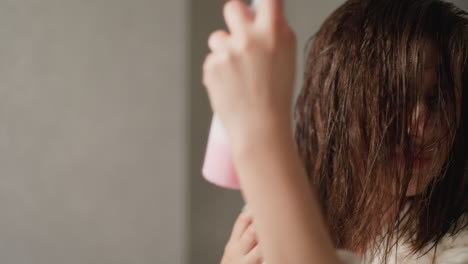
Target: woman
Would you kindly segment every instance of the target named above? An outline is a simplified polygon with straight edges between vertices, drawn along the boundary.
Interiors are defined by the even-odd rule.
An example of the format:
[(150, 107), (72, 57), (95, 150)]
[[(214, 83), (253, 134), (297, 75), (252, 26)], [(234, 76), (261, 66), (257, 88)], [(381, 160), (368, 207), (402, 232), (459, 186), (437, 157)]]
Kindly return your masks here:
[(288, 127), (290, 123), (290, 102), (294, 76), (295, 39), (283, 17), (281, 1), (262, 1), (258, 16), (254, 17), (241, 1), (229, 1), (225, 7), (225, 18), (230, 32), (216, 31), (210, 36), (209, 45), (212, 51), (205, 62), (204, 79), (213, 108), (221, 117), (230, 138), (244, 198), (249, 205), (250, 216), (241, 215), (235, 225), (221, 263), (338, 263), (339, 259), (332, 248), (347, 249), (356, 253), (364, 263), (468, 263), (468, 237), (466, 212), (468, 206), (467, 146), (466, 133), (468, 78), (468, 15), (450, 4), (437, 0), (355, 0), (346, 2), (328, 18), (311, 42), (308, 50), (304, 84), (295, 107), (295, 142)]

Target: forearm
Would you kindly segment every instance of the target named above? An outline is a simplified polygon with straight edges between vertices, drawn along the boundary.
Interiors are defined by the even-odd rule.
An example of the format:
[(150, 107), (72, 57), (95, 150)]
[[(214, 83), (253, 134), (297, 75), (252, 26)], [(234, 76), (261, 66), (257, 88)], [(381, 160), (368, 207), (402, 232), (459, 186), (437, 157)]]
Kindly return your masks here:
[(269, 264), (298, 264), (325, 263), (330, 264), (339, 263), (328, 234), (317, 202), (314, 197), (294, 143), (293, 137), (289, 129), (280, 129), (276, 126), (266, 127), (258, 129), (240, 142), (238, 141), (234, 149), (234, 158), (242, 190), (242, 194), (252, 213), (259, 241), (265, 261)]

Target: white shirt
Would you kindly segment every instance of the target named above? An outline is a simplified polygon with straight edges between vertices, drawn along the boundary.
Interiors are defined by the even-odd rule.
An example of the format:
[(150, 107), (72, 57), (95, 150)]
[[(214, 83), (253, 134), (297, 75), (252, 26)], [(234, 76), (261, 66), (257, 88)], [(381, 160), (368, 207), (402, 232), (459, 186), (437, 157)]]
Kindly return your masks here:
[[(418, 254), (410, 255), (409, 254), (411, 250), (409, 244), (401, 244), (393, 248), (388, 260), (388, 264), (431, 264), (435, 254), (434, 264), (468, 264), (468, 229), (464, 229), (454, 237), (450, 237), (450, 234), (443, 237), (437, 247), (437, 253), (434, 248), (423, 256), (418, 258)], [(368, 254), (364, 254), (363, 259), (359, 259), (357, 255), (349, 251), (343, 250), (337, 250), (338, 257), (346, 264), (381, 264), (382, 254), (379, 255), (371, 262)], [(468, 221), (468, 215), (460, 221)], [(429, 246), (424, 250), (421, 252), (426, 252)], [(378, 251), (383, 253), (383, 244), (382, 249)]]

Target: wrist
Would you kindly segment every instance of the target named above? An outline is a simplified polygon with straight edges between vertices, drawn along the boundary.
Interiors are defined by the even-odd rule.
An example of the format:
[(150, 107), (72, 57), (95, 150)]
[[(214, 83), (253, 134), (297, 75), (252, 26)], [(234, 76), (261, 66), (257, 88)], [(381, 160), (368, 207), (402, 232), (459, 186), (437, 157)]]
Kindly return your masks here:
[(236, 134), (231, 141), (232, 154), (234, 159), (246, 158), (262, 154), (264, 151), (268, 151), (274, 148), (283, 148), (295, 147), (295, 143), (293, 134), (291, 121), (286, 119), (273, 119), (271, 120), (263, 120), (250, 125), (248, 127), (242, 128), (240, 132)]

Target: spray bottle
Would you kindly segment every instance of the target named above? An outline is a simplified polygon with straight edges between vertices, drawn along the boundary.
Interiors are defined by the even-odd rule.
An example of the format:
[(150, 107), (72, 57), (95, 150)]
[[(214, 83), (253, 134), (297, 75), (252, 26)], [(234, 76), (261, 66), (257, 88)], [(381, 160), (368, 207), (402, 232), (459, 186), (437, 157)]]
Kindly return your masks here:
[[(215, 113), (212, 120), (210, 130), (206, 152), (202, 172), (203, 177), (209, 182), (216, 185), (224, 188), (238, 190), (240, 186), (235, 168), (232, 160), (231, 149), (229, 144), (227, 135), (223, 126), (220, 121), (219, 117)], [(261, 0), (252, 0), (251, 9), (256, 12), (258, 3)]]

